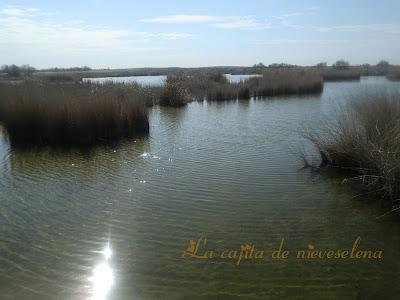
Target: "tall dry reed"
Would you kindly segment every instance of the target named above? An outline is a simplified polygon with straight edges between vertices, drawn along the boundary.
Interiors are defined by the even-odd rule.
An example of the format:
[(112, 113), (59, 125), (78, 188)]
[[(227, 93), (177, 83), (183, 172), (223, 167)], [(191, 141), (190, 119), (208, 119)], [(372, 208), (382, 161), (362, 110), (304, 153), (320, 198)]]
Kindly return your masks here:
[(334, 122), (327, 124), (322, 130), (307, 134), (307, 138), (315, 145), (321, 155), (321, 167), (330, 168), (344, 173), (349, 180), (356, 181), (369, 192), (381, 195), (383, 199), (387, 199), (394, 209), (400, 207), (400, 94), (376, 94), (360, 95), (357, 101), (352, 102), (343, 109)]
[(34, 81), (27, 81), (15, 84), (0, 84), (0, 122), (6, 130), (11, 143), (20, 146), (38, 145), (83, 146), (112, 141), (137, 134), (146, 134), (149, 130), (148, 115), (144, 100), (147, 96), (139, 85), (107, 83), (103, 84), (83, 83), (54, 83)]

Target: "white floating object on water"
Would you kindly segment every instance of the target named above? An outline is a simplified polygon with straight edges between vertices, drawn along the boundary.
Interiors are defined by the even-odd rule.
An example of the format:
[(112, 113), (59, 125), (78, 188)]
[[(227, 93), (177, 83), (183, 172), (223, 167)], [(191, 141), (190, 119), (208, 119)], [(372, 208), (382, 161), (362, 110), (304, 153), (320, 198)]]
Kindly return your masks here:
[(131, 188), (127, 191), (132, 192), (132, 189)]
[(146, 180), (141, 180), (140, 183), (146, 183)]
[(149, 153), (145, 153), (147, 152), (144, 153), (139, 156), (144, 157), (148, 157), (149, 155)]

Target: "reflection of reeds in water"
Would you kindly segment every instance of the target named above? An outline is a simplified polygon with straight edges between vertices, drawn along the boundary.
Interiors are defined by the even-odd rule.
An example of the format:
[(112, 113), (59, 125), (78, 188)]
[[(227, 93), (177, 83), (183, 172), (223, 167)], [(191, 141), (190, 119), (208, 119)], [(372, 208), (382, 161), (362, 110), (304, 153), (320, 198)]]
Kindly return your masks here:
[(319, 75), (293, 71), (291, 72), (287, 71), (283, 72), (275, 71), (277, 72), (270, 72), (266, 73), (260, 78), (253, 78), (248, 81), (250, 89), (255, 97), (275, 96), (284, 95), (293, 95), (310, 94), (321, 93), (323, 89), (323, 83), (322, 79)]
[(182, 87), (188, 92), (193, 100), (202, 101), (202, 100), (213, 101), (240, 100), (249, 99), (253, 95), (257, 97), (283, 95), (321, 93), (323, 88), (323, 82), (321, 76), (317, 74), (294, 71), (280, 71), (277, 70), (264, 73), (262, 77), (257, 77), (238, 83), (229, 83), (226, 78), (219, 73), (212, 73), (200, 72), (187, 75), (183, 74), (175, 75), (169, 77), (174, 83), (179, 82)]
[(386, 77), (391, 80), (395, 81), (400, 80), (400, 69), (395, 69), (391, 71), (387, 74), (387, 76)]
[(400, 95), (374, 94), (376, 95), (361, 95), (359, 101), (353, 102), (347, 106), (333, 123), (328, 125), (321, 132), (307, 133), (307, 137), (317, 148), (321, 156), (321, 167), (329, 167), (349, 175), (349, 180), (359, 181), (369, 192), (381, 194), (383, 198), (388, 199), (394, 207), (400, 207), (400, 123)]
[(146, 134), (149, 129), (148, 116), (144, 99), (149, 96), (139, 85), (114, 84), (108, 83), (100, 85), (89, 83), (54, 83), (33, 82), (24, 82), (16, 84), (0, 84), (0, 121), (5, 128), (11, 143), (22, 146), (31, 144), (40, 145), (89, 145), (101, 142), (107, 142), (137, 134)]

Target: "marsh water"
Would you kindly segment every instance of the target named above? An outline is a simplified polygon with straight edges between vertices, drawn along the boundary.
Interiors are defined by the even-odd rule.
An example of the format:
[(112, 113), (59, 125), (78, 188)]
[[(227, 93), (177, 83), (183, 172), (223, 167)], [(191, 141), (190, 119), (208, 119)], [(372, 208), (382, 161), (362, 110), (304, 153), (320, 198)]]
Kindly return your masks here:
[[(304, 298), (327, 299), (395, 299), (399, 292), (400, 252), (400, 223), (391, 217), (376, 218), (384, 212), (377, 203), (369, 203), (365, 197), (354, 197), (359, 193), (337, 179), (303, 169), (297, 152), (305, 149), (312, 150), (300, 135), (304, 128), (315, 128), (336, 110), (339, 104), (347, 101), (359, 91), (374, 89), (399, 90), (400, 85), (378, 77), (368, 77), (360, 81), (326, 83), (322, 95), (301, 97), (286, 97), (217, 103), (192, 103), (180, 109), (154, 107), (150, 109), (150, 137), (127, 141), (117, 146), (98, 147), (90, 152), (21, 151), (11, 148), (2, 132), (0, 141), (0, 299), (281, 299)], [(266, 253), (263, 259), (243, 259), (238, 267), (235, 260), (182, 258), (190, 239), (207, 238), (207, 249), (218, 251), (228, 249), (239, 250), (242, 244), (251, 243)], [(294, 251), (307, 249), (309, 243), (319, 250), (350, 249), (358, 235), (361, 239), (359, 249), (384, 250), (384, 259), (295, 259)], [(278, 249), (281, 238), (285, 239), (284, 246), (290, 253), (287, 259), (271, 259), (271, 251)]]
[[(159, 86), (163, 85), (168, 76), (162, 75), (155, 75), (153, 76), (138, 76), (116, 77), (112, 77), (90, 78), (84, 78), (83, 81), (90, 81), (100, 83), (108, 82), (110, 81), (120, 83), (125, 83), (134, 82), (140, 84), (140, 85)], [(255, 77), (259, 77), (263, 75), (256, 74), (240, 75), (224, 74), (227, 80), (232, 83), (238, 83), (242, 81), (245, 81), (249, 79)]]
[(141, 85), (158, 86), (159, 86), (163, 85), (167, 77), (167, 76), (162, 75), (158, 75), (156, 76), (137, 76), (115, 77), (111, 77), (89, 78), (83, 78), (83, 81), (89, 81), (99, 83), (109, 82), (124, 83), (128, 83), (133, 82), (137, 83)]

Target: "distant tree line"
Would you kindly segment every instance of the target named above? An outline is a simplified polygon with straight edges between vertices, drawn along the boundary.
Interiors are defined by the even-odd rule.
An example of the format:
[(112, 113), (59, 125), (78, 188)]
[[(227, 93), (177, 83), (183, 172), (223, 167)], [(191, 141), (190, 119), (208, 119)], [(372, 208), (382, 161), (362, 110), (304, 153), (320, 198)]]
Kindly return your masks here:
[(63, 68), (57, 68), (59, 67), (45, 69), (41, 69), (41, 71), (49, 71), (53, 72), (66, 71), (90, 71), (91, 69), (90, 67), (86, 66), (81, 66), (83, 67), (79, 67)]
[(254, 63), (253, 68), (267, 68), (265, 67), (272, 68), (294, 68), (298, 66), (296, 65), (295, 65), (284, 63), (273, 63), (266, 66), (261, 62), (256, 64), (255, 65)]
[(337, 61), (331, 66), (335, 69), (348, 69), (350, 68), (350, 64), (349, 62), (342, 59)]
[(36, 70), (35, 68), (31, 66), (26, 64), (24, 65), (18, 66), (14, 64), (10, 65), (3, 65), (1, 68), (0, 73), (6, 74), (8, 76), (12, 77), (29, 76), (33, 74)]
[[(253, 65), (253, 68), (267, 68), (265, 67), (272, 68), (294, 68), (299, 66), (285, 63), (274, 63), (267, 66), (265, 65), (261, 62), (258, 63)], [(332, 64), (332, 68), (337, 69), (349, 69), (351, 65), (350, 64), (349, 62), (342, 59), (341, 59)], [(375, 66), (385, 68), (390, 66), (389, 62), (385, 60), (380, 60)], [(323, 68), (328, 67), (328, 66), (327, 62), (321, 62), (315, 65), (315, 66), (319, 68)], [(367, 64), (363, 64), (362, 66), (364, 67), (368, 67), (371, 65)]]

